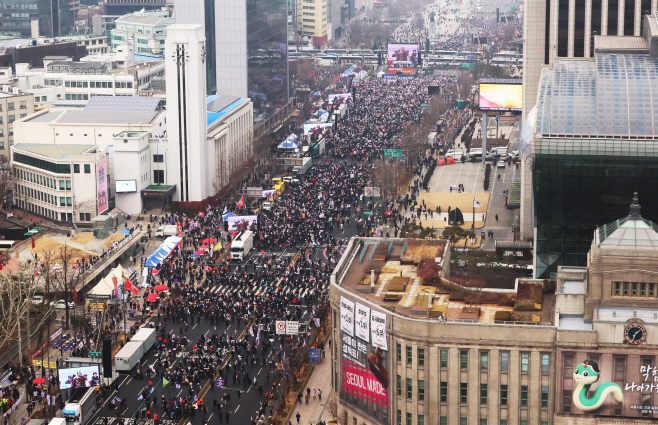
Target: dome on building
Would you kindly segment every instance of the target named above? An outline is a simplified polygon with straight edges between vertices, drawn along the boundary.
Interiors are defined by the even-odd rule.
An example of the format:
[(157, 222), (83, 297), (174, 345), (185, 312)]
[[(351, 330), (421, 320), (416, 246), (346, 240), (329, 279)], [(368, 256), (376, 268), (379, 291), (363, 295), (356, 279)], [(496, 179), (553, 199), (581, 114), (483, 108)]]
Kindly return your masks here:
[(606, 224), (598, 228), (595, 233), (595, 244), (601, 248), (635, 250), (658, 250), (658, 225), (651, 221), (642, 217), (640, 213), (641, 208), (638, 201), (637, 193), (635, 193), (628, 216)]

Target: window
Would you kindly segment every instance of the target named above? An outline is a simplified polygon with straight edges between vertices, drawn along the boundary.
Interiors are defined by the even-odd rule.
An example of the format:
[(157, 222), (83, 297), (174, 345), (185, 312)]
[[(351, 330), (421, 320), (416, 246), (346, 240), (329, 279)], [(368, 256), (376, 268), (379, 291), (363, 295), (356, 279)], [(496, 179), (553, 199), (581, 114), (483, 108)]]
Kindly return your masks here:
[(521, 372), (528, 372), (529, 368), (529, 353), (521, 353)]
[(440, 350), (440, 367), (443, 368), (447, 368), (448, 366), (448, 350)]
[(417, 366), (420, 367), (424, 367), (424, 348), (418, 348), (417, 351)]
[(406, 365), (409, 366), (412, 364), (412, 348), (411, 346), (407, 346), (406, 349)]
[(163, 155), (155, 154), (153, 156), (153, 162), (158, 163), (163, 163), (164, 161), (164, 157)]
[(398, 362), (401, 362), (401, 345), (400, 343), (396, 343), (396, 347), (397, 359)]
[(481, 418), (480, 421), (480, 425), (487, 425), (487, 419), (485, 418)]
[(21, 113), (19, 117), (19, 119), (25, 118), (27, 115), (26, 113)]
[(542, 373), (549, 373), (550, 367), (550, 354), (544, 353), (546, 354), (542, 354)]
[(15, 115), (8, 115), (8, 123), (13, 123), (15, 120)]
[(653, 297), (655, 296), (654, 287), (655, 284), (653, 283), (649, 283), (649, 297)]
[(448, 386), (447, 382), (440, 382), (440, 402), (445, 403), (447, 403), (448, 393)]
[(88, 174), (92, 172), (91, 171), (90, 164), (84, 164), (84, 173)]
[(71, 190), (71, 182), (70, 180), (66, 180), (66, 188), (67, 190)]
[(80, 164), (74, 164), (74, 173), (80, 173)]
[(488, 352), (480, 352), (480, 364), (481, 370), (487, 370), (488, 368)]
[(460, 417), (460, 425), (468, 425), (467, 418), (465, 417)]
[(8, 105), (8, 110), (14, 110), (15, 108), (14, 109), (14, 104), (13, 102), (9, 102)]
[(424, 401), (424, 380), (418, 380), (418, 401)]
[(60, 200), (60, 206), (65, 206), (65, 197), (61, 197), (59, 198)]
[(154, 184), (163, 184), (165, 183), (164, 178), (164, 170), (154, 170)]
[(485, 383), (481, 383), (480, 386), (480, 403), (481, 405), (485, 405), (487, 404), (488, 392), (488, 385)]
[(19, 104), (19, 108), (22, 109), (26, 109), (26, 101), (20, 101)]
[(460, 351), (460, 368), (463, 369), (467, 369), (468, 365), (468, 351), (464, 350)]
[(625, 370), (625, 359), (623, 358), (616, 358), (614, 359), (615, 363), (615, 380), (624, 380)]
[(548, 391), (548, 387), (542, 386), (541, 389), (541, 407), (544, 408), (548, 408), (549, 395)]
[(79, 220), (81, 221), (85, 221), (85, 213), (80, 213), (80, 217)]
[(572, 400), (572, 391), (570, 390), (563, 390), (563, 412), (565, 413), (569, 413), (571, 412)]
[(640, 282), (640, 296), (645, 297), (646, 295), (646, 283), (642, 282), (641, 284)]
[(447, 416), (441, 416), (440, 419), (440, 425), (448, 425), (447, 418)]
[(71, 197), (67, 197), (66, 199), (67, 203), (67, 206), (71, 206), (72, 204), (72, 199)]
[(4, 141), (0, 141), (0, 149), (5, 149), (5, 145)]
[(460, 403), (465, 404), (467, 403), (468, 390), (467, 383), (460, 383)]
[(508, 421), (505, 419), (501, 419), (500, 421), (500, 425), (508, 425)]
[(59, 180), (59, 190), (65, 190), (65, 181), (63, 180)]
[(399, 375), (397, 375), (397, 395), (400, 396), (401, 396), (401, 390), (402, 392), (401, 383), (401, 376)]
[(400, 409), (397, 409), (396, 416), (396, 422), (398, 425), (402, 425), (402, 414)]
[(418, 415), (418, 419), (417, 423), (418, 425), (422, 425), (426, 424), (424, 422), (424, 415)]
[(623, 282), (623, 294), (624, 296), (628, 296), (629, 294), (629, 282)]
[(408, 412), (406, 414), (406, 425), (412, 425), (412, 413)]
[(521, 420), (520, 423), (520, 425), (528, 425), (527, 420)]
[(523, 407), (527, 407), (528, 403), (528, 386), (521, 386), (521, 394), (520, 405)]
[(574, 368), (574, 355), (569, 354), (569, 355), (564, 354), (564, 376), (572, 376)]
[(631, 294), (633, 296), (637, 296), (637, 286), (638, 286), (637, 282), (632, 282), (631, 289), (632, 287)]
[(500, 402), (501, 406), (506, 406), (508, 402), (508, 385), (505, 385), (501, 384), (500, 395)]
[(411, 378), (407, 378), (406, 381), (406, 397), (407, 399), (411, 399), (412, 397), (412, 380)]
[(501, 352), (501, 371), (508, 371), (509, 369), (509, 352)]

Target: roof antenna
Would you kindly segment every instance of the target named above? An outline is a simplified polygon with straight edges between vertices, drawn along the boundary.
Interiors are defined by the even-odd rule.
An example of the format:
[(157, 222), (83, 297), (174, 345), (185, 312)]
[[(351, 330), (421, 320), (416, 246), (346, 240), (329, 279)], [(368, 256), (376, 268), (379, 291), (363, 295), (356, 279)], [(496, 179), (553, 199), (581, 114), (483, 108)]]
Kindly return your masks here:
[(641, 219), (641, 208), (638, 201), (638, 197), (637, 192), (634, 192), (633, 201), (631, 205), (630, 206), (630, 210), (628, 218), (632, 220), (637, 220)]

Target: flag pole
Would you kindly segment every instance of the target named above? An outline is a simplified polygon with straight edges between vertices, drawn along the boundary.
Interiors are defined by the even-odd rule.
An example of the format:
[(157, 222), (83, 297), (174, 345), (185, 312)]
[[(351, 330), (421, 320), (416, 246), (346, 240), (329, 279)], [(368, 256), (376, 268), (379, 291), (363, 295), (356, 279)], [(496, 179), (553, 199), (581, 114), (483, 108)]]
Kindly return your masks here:
[(474, 229), (475, 217), (474, 213), (475, 205), (475, 200), (476, 198), (474, 196), (473, 201), (473, 206), (472, 223), (472, 231), (474, 234)]

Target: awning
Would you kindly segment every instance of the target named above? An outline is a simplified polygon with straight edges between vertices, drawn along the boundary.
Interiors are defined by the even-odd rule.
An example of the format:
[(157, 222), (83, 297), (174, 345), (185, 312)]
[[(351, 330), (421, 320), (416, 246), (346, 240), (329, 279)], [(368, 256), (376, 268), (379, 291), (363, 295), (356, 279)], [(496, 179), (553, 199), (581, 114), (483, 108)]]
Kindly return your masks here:
[(176, 236), (171, 236), (164, 240), (164, 241), (152, 255), (148, 257), (145, 263), (145, 267), (155, 267), (161, 263), (173, 250), (176, 246), (181, 240), (181, 238)]

